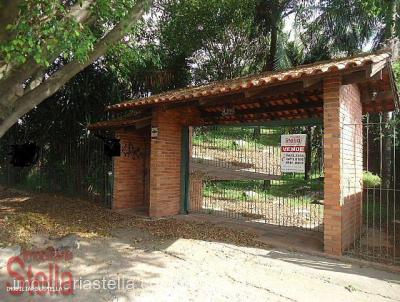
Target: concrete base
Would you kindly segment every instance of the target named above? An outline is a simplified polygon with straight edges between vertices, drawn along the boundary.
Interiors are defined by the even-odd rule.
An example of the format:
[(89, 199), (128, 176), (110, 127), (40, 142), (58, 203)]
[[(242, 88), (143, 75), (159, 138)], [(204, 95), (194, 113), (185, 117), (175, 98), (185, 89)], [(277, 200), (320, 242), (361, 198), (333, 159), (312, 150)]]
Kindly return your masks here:
[(266, 224), (249, 222), (221, 217), (205, 214), (192, 214), (188, 215), (180, 215), (175, 218), (190, 221), (206, 221), (213, 224), (233, 229), (255, 233), (258, 235), (257, 241), (265, 244), (290, 250), (310, 252), (323, 252), (323, 233), (287, 227), (278, 226)]
[(275, 248), (288, 250), (298, 252), (303, 252), (310, 255), (336, 260), (357, 265), (361, 267), (370, 267), (391, 272), (400, 273), (400, 267), (391, 265), (384, 264), (346, 256), (337, 256), (323, 252), (323, 233), (315, 232), (304, 230), (299, 230), (292, 228), (282, 227), (265, 224), (241, 221), (225, 218), (218, 217), (206, 214), (190, 214), (188, 215), (181, 215), (173, 216), (177, 219), (189, 221), (203, 221), (229, 228), (245, 231), (253, 232), (259, 235), (258, 240), (263, 243)]
[(146, 207), (139, 207), (141, 208), (123, 209), (113, 209), (112, 211), (117, 213), (123, 215), (131, 217), (149, 217), (149, 209)]

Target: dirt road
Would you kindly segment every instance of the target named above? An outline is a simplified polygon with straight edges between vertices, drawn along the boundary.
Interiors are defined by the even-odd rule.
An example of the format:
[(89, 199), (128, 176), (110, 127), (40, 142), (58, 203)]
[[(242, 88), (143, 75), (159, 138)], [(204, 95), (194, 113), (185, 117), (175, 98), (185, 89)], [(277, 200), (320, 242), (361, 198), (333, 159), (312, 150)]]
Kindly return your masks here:
[[(4, 282), (0, 301), (188, 301), (364, 301), (400, 301), (400, 275), (369, 268), (346, 264), (331, 260), (280, 250), (270, 250), (237, 246), (232, 244), (186, 239), (160, 239), (140, 229), (130, 228), (115, 231), (112, 238), (92, 239), (82, 239), (79, 250), (73, 250), (73, 261), (64, 263), (62, 269), (71, 271), (75, 279), (90, 280), (98, 280), (104, 278), (108, 280), (129, 279), (136, 289), (76, 289), (73, 295), (62, 297), (55, 295), (51, 296), (47, 294), (43, 297), (30, 296), (26, 293), (18, 297), (12, 297), (4, 291)], [(10, 280), (5, 268), (1, 268), (1, 281)], [(37, 272), (40, 268), (46, 270), (47, 264), (34, 265), (33, 271)]]
[[(396, 274), (282, 250), (268, 249), (266, 245), (260, 245), (254, 233), (229, 229), (207, 223), (193, 222), (173, 219), (151, 220), (142, 220), (119, 215), (93, 203), (83, 200), (71, 199), (45, 194), (31, 194), (3, 188), (0, 192), (0, 248), (18, 244), (27, 249), (30, 256), (34, 256), (35, 246), (29, 246), (34, 236), (47, 234), (50, 238), (77, 232), (81, 238), (80, 249), (72, 249), (72, 259), (46, 259), (41, 262), (36, 258), (32, 262), (22, 257), (20, 263), (14, 261), (9, 272), (4, 264), (11, 258), (0, 252), (0, 301), (186, 301), (325, 301), (400, 301), (400, 274)], [(29, 280), (29, 268), (32, 264), (30, 279), (47, 280), (59, 280), (64, 273), (64, 281), (74, 280), (76, 287), (72, 295), (51, 294), (47, 291), (43, 292), (44, 296), (30, 295), (27, 291), (16, 297), (6, 291), (6, 281), (11, 282), (10, 272), (14, 271), (24, 280)], [(45, 244), (38, 241), (35, 248), (43, 251)], [(58, 279), (54, 268), (58, 265)], [(52, 288), (57, 287), (53, 281)]]

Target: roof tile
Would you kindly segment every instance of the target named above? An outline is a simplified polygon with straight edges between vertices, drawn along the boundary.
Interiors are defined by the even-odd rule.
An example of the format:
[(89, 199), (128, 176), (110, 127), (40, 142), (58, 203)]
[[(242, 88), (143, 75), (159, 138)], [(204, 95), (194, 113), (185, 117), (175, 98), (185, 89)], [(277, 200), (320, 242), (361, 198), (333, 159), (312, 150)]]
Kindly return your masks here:
[(216, 82), (207, 85), (196, 87), (189, 87), (182, 89), (166, 92), (145, 98), (128, 101), (120, 104), (112, 105), (107, 107), (108, 111), (136, 108), (141, 106), (154, 104), (167, 103), (214, 95), (226, 94), (230, 92), (244, 90), (253, 87), (264, 87), (275, 83), (288, 81), (294, 79), (299, 79), (320, 74), (342, 71), (344, 70), (368, 65), (386, 60), (392, 55), (388, 52), (381, 52), (383, 53), (366, 54), (355, 57), (323, 62), (318, 62), (313, 64), (300, 66), (292, 69), (283, 71), (271, 72), (224, 81)]

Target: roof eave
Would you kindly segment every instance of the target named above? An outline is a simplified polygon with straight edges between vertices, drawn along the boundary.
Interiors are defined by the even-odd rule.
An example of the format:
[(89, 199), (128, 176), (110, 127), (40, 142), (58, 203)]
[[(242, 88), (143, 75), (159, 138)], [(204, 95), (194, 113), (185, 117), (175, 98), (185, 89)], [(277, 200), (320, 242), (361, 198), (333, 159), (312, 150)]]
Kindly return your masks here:
[[(206, 98), (213, 98), (224, 97), (229, 95), (262, 89), (283, 85), (293, 82), (323, 79), (325, 77), (338, 74), (352, 73), (366, 68), (370, 68), (372, 73), (382, 69), (385, 65), (387, 60), (390, 60), (390, 54), (385, 52), (380, 52), (375, 54), (365, 55), (353, 58), (347, 58), (339, 60), (334, 60), (326, 62), (320, 62), (310, 65), (300, 66), (296, 68), (270, 74), (262, 74), (220, 82), (212, 83), (208, 85), (197, 87), (189, 87), (184, 89), (168, 92), (162, 94), (114, 105), (107, 107), (106, 111), (120, 111), (157, 106), (164, 106), (167, 104), (183, 104), (195, 100), (202, 100)], [(396, 103), (398, 98), (396, 94)]]

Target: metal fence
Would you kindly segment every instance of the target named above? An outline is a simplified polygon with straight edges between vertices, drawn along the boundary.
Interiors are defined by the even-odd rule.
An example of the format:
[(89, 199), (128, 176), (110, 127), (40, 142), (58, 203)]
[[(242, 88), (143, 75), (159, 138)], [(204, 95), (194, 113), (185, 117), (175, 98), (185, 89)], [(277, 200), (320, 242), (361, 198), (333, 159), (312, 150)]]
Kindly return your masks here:
[[(374, 121), (368, 118), (364, 124), (352, 125), (345, 125), (344, 130), (358, 128), (362, 134), (363, 144), (363, 165), (361, 206), (352, 214), (360, 216), (360, 219), (355, 219), (356, 226), (352, 232), (353, 242), (347, 251), (348, 254), (370, 260), (392, 264), (400, 264), (400, 217), (399, 190), (400, 164), (397, 159), (400, 154), (399, 135), (396, 119), (386, 120), (381, 116)], [(343, 184), (349, 187), (347, 191), (357, 190), (358, 185), (354, 182), (349, 182), (354, 185)], [(359, 178), (359, 171), (354, 171), (353, 176)]]
[[(192, 138), (192, 149), (190, 167), (190, 212), (198, 212), (219, 215), (226, 217), (283, 226), (294, 227), (317, 231), (323, 231), (323, 130), (321, 126), (310, 126), (250, 127), (237, 127), (213, 126), (194, 128)], [(307, 148), (306, 173), (281, 173), (281, 149), (280, 145), (281, 135), (299, 133), (307, 134)]]
[(22, 141), (18, 142), (10, 135), (2, 139), (0, 152), (0, 184), (29, 191), (60, 194), (66, 196), (85, 198), (95, 201), (104, 203), (105, 207), (111, 207), (112, 197), (113, 170), (111, 158), (104, 154), (104, 145), (103, 141), (86, 132), (80, 134), (67, 136), (63, 140), (41, 141), (36, 142), (40, 148), (38, 159), (34, 165), (27, 167), (14, 167), (10, 162), (10, 157), (11, 145), (17, 143), (23, 143)]

